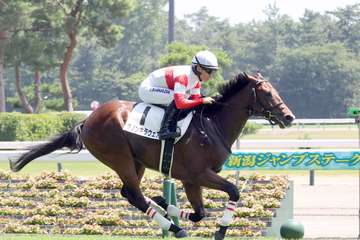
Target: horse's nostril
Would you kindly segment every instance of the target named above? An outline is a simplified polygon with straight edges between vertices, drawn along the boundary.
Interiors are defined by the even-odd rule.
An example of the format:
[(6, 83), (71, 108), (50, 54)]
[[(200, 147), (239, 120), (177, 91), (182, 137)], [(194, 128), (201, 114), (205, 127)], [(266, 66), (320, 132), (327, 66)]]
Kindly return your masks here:
[(290, 122), (291, 121), (295, 120), (294, 119), (294, 117), (290, 115), (286, 115), (288, 116), (285, 116), (285, 119)]

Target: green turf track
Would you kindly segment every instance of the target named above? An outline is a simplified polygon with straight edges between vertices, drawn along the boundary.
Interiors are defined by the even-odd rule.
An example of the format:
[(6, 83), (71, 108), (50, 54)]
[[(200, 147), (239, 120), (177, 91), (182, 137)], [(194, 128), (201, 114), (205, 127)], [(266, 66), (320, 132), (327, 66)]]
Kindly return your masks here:
[(146, 238), (142, 237), (137, 238), (125, 237), (114, 236), (88, 235), (79, 235), (71, 236), (51, 235), (20, 235), (6, 234), (4, 235), (0, 235), (0, 239), (5, 240), (113, 240), (117, 239), (122, 240), (133, 240), (154, 239), (158, 239), (156, 238)]
[[(138, 237), (128, 237), (112, 236), (90, 235), (78, 235), (72, 236), (50, 235), (41, 235), (33, 234), (35, 235), (15, 234), (0, 234), (0, 239), (3, 240), (118, 240), (134, 240), (155, 239), (162, 239), (164, 238)], [(183, 238), (186, 240), (199, 240), (204, 239), (208, 240), (213, 238), (192, 238), (188, 237), (190, 238)], [(267, 240), (274, 239), (276, 238), (261, 237), (260, 238), (256, 238), (256, 239)], [(240, 238), (233, 238), (229, 237), (225, 239), (234, 240), (238, 240), (242, 238)], [(164, 239), (174, 240), (177, 238), (165, 238)], [(251, 239), (249, 238), (243, 238), (244, 239)]]
[[(63, 170), (68, 170), (72, 175), (79, 176), (90, 176), (88, 177), (95, 176), (104, 175), (108, 173), (112, 172), (112, 170), (100, 162), (98, 161), (88, 161), (90, 162), (82, 161), (62, 161)], [(52, 161), (38, 161), (34, 160), (34, 161), (25, 166), (18, 174), (24, 175), (22, 174), (29, 175), (38, 175), (44, 171), (57, 171), (57, 164), (56, 160)], [(5, 161), (0, 161), (0, 170), (9, 170), (9, 163)]]

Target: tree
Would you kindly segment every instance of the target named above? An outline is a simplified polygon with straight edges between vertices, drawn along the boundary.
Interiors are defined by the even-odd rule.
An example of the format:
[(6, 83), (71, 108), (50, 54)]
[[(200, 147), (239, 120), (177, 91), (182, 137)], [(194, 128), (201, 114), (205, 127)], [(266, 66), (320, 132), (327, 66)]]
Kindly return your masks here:
[(73, 111), (72, 96), (67, 75), (69, 66), (73, 57), (74, 50), (78, 43), (79, 37), (94, 38), (101, 45), (107, 47), (113, 47), (116, 42), (122, 37), (122, 25), (114, 23), (116, 20), (125, 17), (131, 9), (133, 5), (133, 0), (100, 1), (90, 0), (86, 1), (84, 0), (54, 1), (40, 0), (39, 3), (43, 8), (44, 14), (49, 16), (50, 25), (54, 27), (54, 31), (58, 31), (59, 29), (63, 29), (69, 41), (60, 68), (60, 79), (61, 85), (64, 95), (64, 100), (65, 108), (69, 111)]
[[(63, 111), (63, 96), (61, 88), (59, 84), (55, 83), (50, 84), (48, 83), (42, 83), (40, 86), (40, 90), (42, 94), (42, 99), (43, 97), (42, 104), (38, 107), (40, 107), (39, 111), (44, 112), (51, 111), (49, 112), (58, 111)], [(23, 86), (22, 90), (23, 94), (27, 96), (27, 100), (30, 102), (34, 102), (36, 98), (34, 90), (34, 84)], [(12, 110), (17, 110), (23, 106), (18, 97), (8, 97), (8, 102), (12, 108)], [(74, 101), (74, 105), (77, 106), (77, 101)]]
[(303, 17), (300, 18), (299, 29), (298, 33), (299, 39), (298, 41), (300, 45), (309, 45), (314, 44), (318, 45), (327, 43), (331, 42), (335, 34), (336, 30), (333, 19), (326, 15), (322, 15), (319, 13), (309, 10), (305, 10)]
[(107, 63), (102, 62), (103, 58), (107, 55), (108, 50), (97, 47), (92, 43), (88, 43), (86, 46), (81, 48), (78, 55), (74, 61), (73, 67), (71, 73), (71, 78), (77, 82), (74, 93), (80, 101), (78, 106), (82, 109), (88, 109), (91, 102), (94, 100), (101, 102), (105, 102), (110, 100), (119, 98), (125, 100), (138, 101), (139, 99), (137, 95), (138, 91), (137, 89), (140, 83), (146, 76), (149, 72), (140, 72), (133, 74), (124, 73), (115, 63), (111, 66), (107, 65)]
[[(40, 110), (42, 101), (40, 88), (41, 82), (41, 73), (46, 70), (53, 68), (58, 65), (64, 46), (64, 42), (59, 33), (53, 30), (49, 24), (48, 17), (43, 13), (42, 9), (36, 8), (36, 5), (29, 5), (26, 21), (27, 22), (26, 27), (15, 29), (9, 40), (6, 50), (6, 57), (8, 65), (13, 67), (15, 71), (15, 83), (17, 92), (25, 112), (30, 113), (38, 113)], [(34, 91), (35, 95), (33, 107), (22, 88), (21, 68), (29, 69), (30, 68), (33, 72)]]
[[(123, 38), (117, 42), (114, 48), (108, 49), (97, 45), (94, 39), (90, 39), (80, 46), (79, 50), (75, 56), (72, 66), (70, 75), (73, 81), (72, 87), (76, 90), (74, 93), (80, 101), (78, 105), (82, 108), (88, 108), (91, 101), (95, 99), (99, 101), (107, 101), (114, 98), (118, 98), (132, 100), (137, 100), (137, 86), (134, 85), (140, 81), (150, 72), (159, 67), (159, 57), (166, 52), (167, 34), (167, 13), (164, 7), (168, 0), (144, 0), (138, 2), (134, 9), (129, 13), (128, 17), (117, 21), (124, 27)], [(103, 82), (109, 88), (103, 91), (99, 91)], [(130, 81), (134, 81), (133, 87), (129, 87)]]
[(143, 0), (138, 2), (137, 6), (129, 15), (126, 19), (122, 19), (120, 22), (124, 28), (124, 36), (113, 50), (107, 52), (104, 58), (104, 67), (111, 67), (115, 64), (122, 73), (126, 75), (132, 75), (138, 72), (149, 72), (159, 67), (159, 60), (160, 55), (164, 54), (166, 50), (167, 38), (167, 13), (164, 8), (168, 0)]
[(349, 5), (343, 8), (339, 8), (334, 11), (328, 12), (329, 15), (335, 17), (337, 21), (336, 21), (335, 25), (338, 30), (338, 34), (335, 39), (341, 42), (344, 42), (347, 46), (358, 54), (359, 54), (360, 50), (360, 3), (352, 5)]
[(3, 77), (4, 73), (4, 65), (6, 64), (4, 59), (5, 51), (7, 44), (7, 42), (13, 32), (20, 28), (25, 28), (27, 24), (27, 20), (29, 11), (31, 11), (31, 4), (24, 0), (1, 0), (0, 3), (0, 112), (5, 112), (6, 108), (5, 101), (6, 103), (5, 92), (5, 82)]
[(344, 117), (347, 107), (358, 91), (354, 87), (360, 76), (360, 65), (353, 53), (349, 52), (343, 44), (337, 43), (332, 43), (319, 46), (306, 46), (294, 49), (282, 49), (274, 65), (274, 74), (270, 77), (284, 97), (285, 100), (291, 108), (295, 109), (295, 115), (301, 118)]
[(4, 54), (5, 46), (8, 36), (8, 35), (7, 31), (0, 31), (0, 112), (4, 112), (6, 111), (5, 102), (6, 102), (5, 97), (5, 87), (3, 75), (4, 75)]

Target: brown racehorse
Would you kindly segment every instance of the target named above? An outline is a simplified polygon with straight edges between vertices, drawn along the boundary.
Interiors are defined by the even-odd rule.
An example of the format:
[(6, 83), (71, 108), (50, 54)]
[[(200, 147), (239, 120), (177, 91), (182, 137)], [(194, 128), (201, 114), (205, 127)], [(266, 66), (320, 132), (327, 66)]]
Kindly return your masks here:
[(133, 103), (122, 101), (111, 101), (101, 106), (85, 120), (77, 125), (70, 131), (56, 137), (48, 143), (36, 146), (16, 160), (11, 161), (11, 167), (12, 171), (18, 171), (34, 159), (66, 146), (72, 150), (81, 150), (84, 145), (96, 158), (115, 171), (123, 182), (122, 195), (134, 206), (158, 222), (161, 228), (174, 232), (176, 237), (185, 237), (187, 232), (173, 224), (166, 218), (157, 212), (151, 205), (156, 204), (165, 209), (169, 216), (178, 216), (196, 222), (200, 221), (205, 215), (202, 197), (202, 187), (224, 191), (229, 195), (229, 202), (219, 223), (219, 229), (215, 234), (215, 239), (224, 239), (227, 228), (232, 220), (235, 207), (240, 197), (237, 187), (217, 174), (220, 170), (230, 152), (231, 146), (238, 137), (249, 117), (254, 114), (263, 116), (273, 124), (277, 124), (282, 128), (290, 126), (295, 117), (282, 100), (275, 88), (266, 80), (240, 73), (232, 80), (224, 84), (215, 98), (216, 104), (199, 106), (194, 111), (194, 116), (188, 130), (179, 142), (175, 145), (173, 162), (171, 171), (172, 177), (182, 182), (188, 199), (194, 209), (194, 213), (187, 213), (171, 205), (167, 205), (163, 198), (159, 196), (149, 199), (144, 197), (139, 186), (146, 167), (157, 171), (159, 165), (160, 141), (141, 137), (122, 130), (127, 117), (128, 112), (132, 109)]

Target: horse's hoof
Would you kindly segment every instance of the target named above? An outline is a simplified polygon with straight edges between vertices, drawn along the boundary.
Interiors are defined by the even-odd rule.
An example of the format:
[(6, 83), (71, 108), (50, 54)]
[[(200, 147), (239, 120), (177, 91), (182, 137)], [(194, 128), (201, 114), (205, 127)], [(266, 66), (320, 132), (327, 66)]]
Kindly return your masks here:
[(183, 238), (188, 236), (186, 231), (182, 229), (183, 230), (178, 231), (175, 235), (176, 238)]
[(214, 236), (214, 240), (223, 240), (225, 237), (226, 236), (218, 231), (216, 231)]

